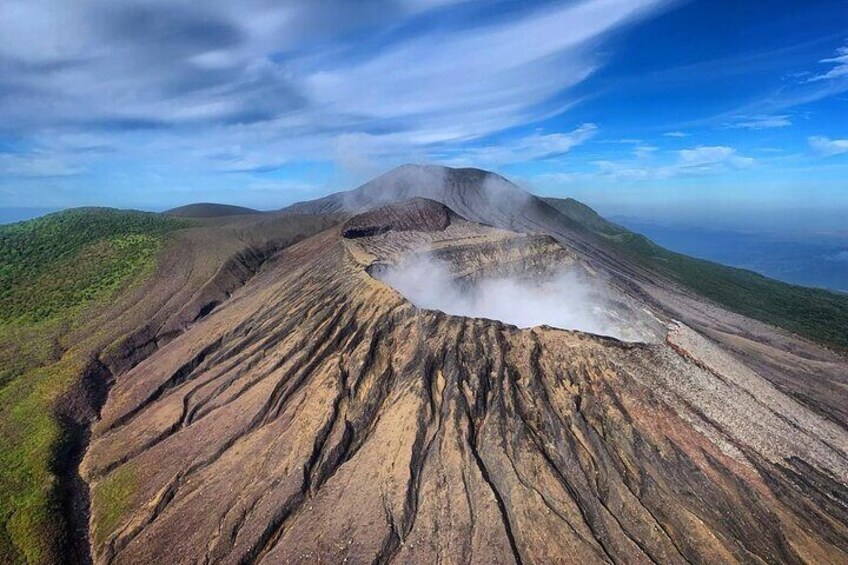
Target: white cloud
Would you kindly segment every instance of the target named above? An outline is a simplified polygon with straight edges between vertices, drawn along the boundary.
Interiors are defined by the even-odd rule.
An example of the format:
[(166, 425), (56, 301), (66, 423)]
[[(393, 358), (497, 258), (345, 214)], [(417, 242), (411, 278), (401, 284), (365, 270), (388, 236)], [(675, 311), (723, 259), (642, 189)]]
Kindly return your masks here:
[(267, 192), (279, 194), (281, 200), (289, 195), (293, 192), (310, 194), (315, 192), (321, 188), (317, 185), (312, 183), (295, 180), (285, 180), (271, 181), (267, 180), (265, 181), (255, 181), (248, 183), (244, 186), (244, 190), (250, 192)]
[(680, 138), (684, 138), (689, 136), (690, 134), (685, 132), (679, 131), (670, 131), (672, 132), (667, 132), (663, 134), (663, 135), (667, 137)]
[(85, 171), (82, 167), (71, 165), (59, 156), (46, 154), (31, 153), (29, 154), (0, 154), (0, 175), (10, 177), (57, 177), (78, 175)]
[(535, 179), (542, 182), (565, 183), (602, 179), (613, 180), (656, 181), (679, 177), (717, 174), (735, 170), (745, 169), (756, 163), (753, 158), (739, 155), (734, 148), (722, 146), (699, 146), (681, 151), (664, 153), (666, 163), (646, 165), (644, 160), (638, 158), (620, 161), (608, 160), (598, 160), (591, 163), (597, 170), (588, 172), (568, 172), (538, 175)]
[(597, 168), (597, 172), (590, 174), (590, 177), (608, 178), (614, 180), (664, 180), (677, 175), (681, 172), (677, 167), (669, 165), (665, 166), (646, 166), (629, 162), (623, 161), (600, 160), (592, 163)]
[[(786, 78), (795, 80), (789, 81), (781, 88), (769, 93), (767, 96), (749, 103), (727, 115), (721, 116), (725, 119), (729, 116), (752, 113), (768, 115), (777, 114), (787, 109), (807, 105), (821, 100), (838, 96), (848, 91), (848, 45), (837, 49), (835, 56), (818, 61), (832, 67), (824, 72), (805, 72), (789, 74)], [(779, 62), (779, 57), (775, 58), (778, 53), (763, 53), (762, 55)]]
[(754, 158), (739, 156), (734, 148), (723, 146), (699, 146), (694, 148), (682, 150), (678, 152), (680, 159), (678, 166), (682, 168), (694, 168), (713, 167), (717, 165), (729, 165), (734, 168), (746, 168), (753, 164)]
[(479, 137), (536, 119), (547, 110), (548, 101), (559, 93), (583, 81), (599, 67), (591, 49), (593, 42), (605, 34), (656, 9), (661, 3), (655, 0), (593, 0), (566, 4), (534, 12), (524, 17), (441, 37), (423, 36), (389, 47), (375, 57), (357, 65), (344, 65), (310, 74), (306, 82), (307, 90), (319, 105), (339, 112), (368, 116), (374, 119), (407, 119), (420, 128), (422, 124), (451, 131), (463, 124), (456, 136)]
[(376, 135), (356, 132), (339, 135), (333, 141), (334, 159), (349, 173), (360, 179), (364, 180), (384, 170), (389, 165), (394, 165), (407, 162), (424, 162), (429, 160), (428, 156), (420, 149), (411, 144), (405, 135), (400, 133), (392, 134)]
[(809, 146), (818, 154), (826, 157), (841, 154), (848, 152), (848, 139), (832, 139), (822, 136), (812, 136), (808, 138)]
[(489, 145), (463, 150), (460, 154), (442, 161), (450, 164), (454, 164), (486, 166), (493, 166), (544, 159), (559, 156), (568, 152), (573, 148), (584, 143), (596, 135), (598, 128), (596, 124), (587, 123), (579, 126), (571, 132), (546, 134), (540, 132), (527, 136), (501, 142), (496, 145)]
[(633, 148), (633, 152), (634, 156), (640, 159), (646, 159), (650, 157), (660, 149), (654, 146), (640, 144)]
[[(382, 165), (400, 155), (458, 154), (466, 143), (561, 113), (571, 105), (567, 92), (603, 65), (599, 47), (611, 32), (661, 11), (670, 0), (584, 0), (520, 6), (507, 19), (487, 16), (471, 22), (459, 19), (450, 25), (408, 25), (426, 11), (446, 13), (468, 0), (317, 0), (313, 2), (248, 0), (238, 5), (222, 0), (192, 3), (143, 0), (118, 4), (107, 0), (33, 0), (0, 3), (0, 128), (15, 135), (36, 136), (46, 131), (97, 133), (123, 158), (150, 157), (149, 163), (196, 159), (194, 170), (263, 170), (297, 159), (334, 159), (359, 166), (357, 154)], [(502, 153), (480, 149), (479, 156), (502, 162), (564, 152), (590, 131), (533, 135)], [(404, 26), (415, 30), (392, 35), (386, 31)]]
[(793, 125), (789, 115), (757, 115), (755, 116), (738, 116), (736, 120), (725, 125), (725, 127), (736, 129), (741, 129), (758, 130), (763, 129), (787, 127)]
[(848, 77), (848, 46), (844, 46), (837, 49), (835, 56), (821, 60), (820, 63), (832, 65), (828, 71), (809, 78), (808, 81), (811, 82)]

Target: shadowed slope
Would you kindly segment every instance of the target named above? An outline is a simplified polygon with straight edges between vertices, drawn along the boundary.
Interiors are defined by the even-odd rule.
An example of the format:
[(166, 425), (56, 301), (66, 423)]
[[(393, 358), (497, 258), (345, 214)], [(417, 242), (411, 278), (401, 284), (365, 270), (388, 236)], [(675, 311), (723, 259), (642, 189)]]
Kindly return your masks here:
[(444, 205), (434, 201), (416, 197), (410, 200), (392, 205), (383, 206), (353, 217), (345, 223), (343, 237), (352, 238), (371, 236), (390, 231), (440, 231), (446, 229), (456, 215)]
[[(73, 516), (69, 516), (69, 480), (81, 455), (76, 447), (81, 439), (75, 420), (89, 420), (95, 416), (87, 406), (102, 398), (103, 389), (85, 382), (85, 375), (96, 376), (99, 370), (89, 355), (92, 344), (109, 340), (108, 331), (88, 320), (148, 276), (154, 271), (169, 236), (190, 223), (156, 214), (100, 208), (80, 208), (52, 214), (33, 220), (0, 227), (0, 561), (5, 563), (32, 562), (54, 562), (65, 553), (73, 559), (76, 540)], [(85, 388), (91, 392), (91, 400), (77, 390)]]

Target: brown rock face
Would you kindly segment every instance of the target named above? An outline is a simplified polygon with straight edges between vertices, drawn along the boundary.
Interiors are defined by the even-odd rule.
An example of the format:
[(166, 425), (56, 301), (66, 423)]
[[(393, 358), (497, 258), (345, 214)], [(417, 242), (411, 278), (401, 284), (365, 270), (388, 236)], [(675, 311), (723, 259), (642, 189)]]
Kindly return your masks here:
[(848, 434), (842, 424), (826, 419), (780, 390), (713, 340), (640, 301), (634, 289), (615, 284), (621, 315), (651, 330), (652, 343), (625, 343), (609, 338), (547, 327), (521, 329), (493, 320), (456, 317), (419, 309), (379, 279), (379, 269), (424, 252), (452, 263), (454, 276), (471, 281), (502, 274), (534, 276), (556, 264), (597, 272), (573, 249), (545, 236), (526, 235), (470, 223), (439, 204), (417, 201), (363, 215), (279, 252), (231, 297), (131, 370), (117, 376), (81, 471), (92, 487), (92, 550), (98, 563), (436, 563), (836, 563), (848, 560)]
[(413, 198), (397, 204), (384, 206), (355, 216), (346, 222), (342, 233), (345, 238), (352, 239), (377, 235), (390, 231), (421, 231), (426, 232), (441, 231), (447, 228), (450, 223), (453, 212), (443, 204), (423, 198)]

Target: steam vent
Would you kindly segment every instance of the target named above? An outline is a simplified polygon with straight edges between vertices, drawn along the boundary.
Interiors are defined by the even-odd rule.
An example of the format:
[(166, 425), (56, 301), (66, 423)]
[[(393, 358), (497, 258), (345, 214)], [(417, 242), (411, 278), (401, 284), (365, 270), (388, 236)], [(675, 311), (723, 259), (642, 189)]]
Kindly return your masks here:
[[(797, 358), (800, 372), (813, 365), (826, 372), (839, 368), (822, 350), (687, 295), (604, 248), (550, 207), (494, 175), (474, 170), (413, 169), (402, 168), (351, 193), (301, 205), (291, 211), (344, 213), (345, 221), (277, 252), (223, 302), (114, 381), (80, 471), (91, 488), (91, 548), (96, 563), (147, 563), (167, 555), (176, 563), (845, 563), (848, 550), (848, 433), (835, 415), (841, 409), (817, 389), (793, 385), (773, 366), (776, 356)], [(537, 305), (550, 324), (524, 324), (474, 313), (494, 310), (521, 313), (522, 300), (565, 280), (569, 285), (554, 302)], [(398, 201), (374, 197), (391, 185)], [(741, 363), (738, 352), (751, 351), (757, 363)]]

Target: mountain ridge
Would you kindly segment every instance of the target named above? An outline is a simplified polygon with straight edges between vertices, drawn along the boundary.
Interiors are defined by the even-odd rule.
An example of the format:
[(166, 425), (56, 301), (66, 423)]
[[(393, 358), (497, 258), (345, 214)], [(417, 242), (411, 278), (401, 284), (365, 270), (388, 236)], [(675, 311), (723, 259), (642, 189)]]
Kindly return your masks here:
[[(674, 252), (656, 244), (648, 238), (603, 218), (588, 207), (574, 200), (547, 198), (546, 200), (565, 214), (572, 214), (576, 221), (585, 215), (587, 227), (610, 241), (624, 252), (646, 263), (704, 296), (738, 312), (785, 328), (798, 334), (843, 351), (848, 350), (848, 336), (838, 328), (848, 327), (848, 294), (830, 290), (795, 285), (776, 280), (750, 270), (732, 267)], [(725, 293), (722, 289), (733, 289), (732, 293)]]
[(171, 216), (190, 218), (211, 218), (240, 215), (244, 215), (261, 214), (261, 211), (245, 207), (219, 203), (199, 202), (185, 205), (167, 210), (163, 214)]

